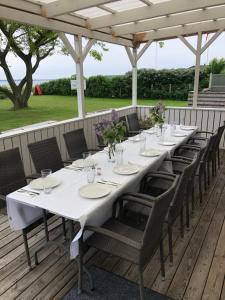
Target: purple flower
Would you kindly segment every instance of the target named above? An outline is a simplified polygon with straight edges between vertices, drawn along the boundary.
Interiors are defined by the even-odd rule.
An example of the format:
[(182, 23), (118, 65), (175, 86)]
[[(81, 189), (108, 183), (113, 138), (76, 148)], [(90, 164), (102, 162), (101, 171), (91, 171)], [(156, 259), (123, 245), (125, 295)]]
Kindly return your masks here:
[(118, 112), (117, 114), (116, 110), (113, 109), (112, 112), (112, 122), (117, 122), (118, 120)]

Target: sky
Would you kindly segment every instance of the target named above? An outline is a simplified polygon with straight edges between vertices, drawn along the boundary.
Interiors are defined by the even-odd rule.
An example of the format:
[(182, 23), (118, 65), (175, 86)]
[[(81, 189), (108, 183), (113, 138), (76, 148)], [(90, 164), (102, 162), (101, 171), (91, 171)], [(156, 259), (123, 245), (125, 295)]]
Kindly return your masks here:
[[(163, 48), (159, 47), (158, 43), (153, 43), (144, 54), (138, 63), (138, 68), (153, 68), (157, 69), (172, 68), (180, 68), (193, 66), (195, 63), (195, 58), (192, 52), (178, 39), (165, 41)], [(110, 44), (105, 45), (110, 50), (104, 53), (102, 62), (95, 61), (92, 57), (88, 56), (87, 57), (84, 64), (84, 76), (88, 77), (90, 76), (102, 74), (103, 75), (112, 75), (123, 74), (132, 69), (125, 50), (123, 46), (121, 46)], [(53, 79), (65, 77), (68, 77), (75, 73), (75, 65), (71, 57), (58, 54), (55, 54), (42, 62), (34, 75), (34, 79)], [(206, 64), (214, 57), (220, 58), (225, 57), (225, 32), (219, 36), (219, 37), (202, 56), (201, 64)], [(25, 69), (22, 61), (13, 55), (12, 54), (7, 58), (13, 75), (15, 79), (23, 78)], [(192, 45), (196, 45), (196, 37), (188, 38)], [(3, 71), (0, 68), (0, 80), (4, 80), (5, 78)], [(203, 37), (203, 45), (206, 41), (206, 34)], [(209, 39), (211, 35), (207, 38)]]

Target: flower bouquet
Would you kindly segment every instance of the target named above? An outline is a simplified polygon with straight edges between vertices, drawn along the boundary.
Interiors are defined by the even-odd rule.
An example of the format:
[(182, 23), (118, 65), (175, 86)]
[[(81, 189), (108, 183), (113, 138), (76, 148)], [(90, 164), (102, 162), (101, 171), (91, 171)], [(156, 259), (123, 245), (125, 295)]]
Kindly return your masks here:
[(152, 122), (154, 125), (158, 125), (161, 129), (163, 125), (165, 120), (165, 113), (166, 109), (164, 104), (161, 102), (160, 102), (155, 106), (153, 107), (150, 113), (150, 117), (152, 121)]
[(106, 143), (108, 147), (109, 160), (111, 161), (114, 159), (115, 147), (116, 143), (117, 143), (121, 142), (124, 138), (126, 130), (126, 127), (123, 121), (119, 121), (118, 113), (114, 110), (112, 110), (111, 120), (107, 120), (103, 119), (100, 123), (94, 125), (96, 134), (101, 137), (104, 141), (105, 145)]

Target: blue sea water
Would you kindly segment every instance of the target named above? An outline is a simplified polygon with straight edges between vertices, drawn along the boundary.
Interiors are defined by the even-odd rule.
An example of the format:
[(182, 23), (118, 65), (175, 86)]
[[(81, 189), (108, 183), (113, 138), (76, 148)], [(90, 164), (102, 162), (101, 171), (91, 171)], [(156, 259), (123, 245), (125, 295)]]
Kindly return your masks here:
[[(51, 80), (52, 79), (33, 79), (33, 85), (40, 84), (44, 82), (47, 82)], [(0, 85), (8, 85), (8, 84), (7, 80), (0, 80)], [(17, 85), (20, 81), (19, 79), (14, 81), (16, 82)]]

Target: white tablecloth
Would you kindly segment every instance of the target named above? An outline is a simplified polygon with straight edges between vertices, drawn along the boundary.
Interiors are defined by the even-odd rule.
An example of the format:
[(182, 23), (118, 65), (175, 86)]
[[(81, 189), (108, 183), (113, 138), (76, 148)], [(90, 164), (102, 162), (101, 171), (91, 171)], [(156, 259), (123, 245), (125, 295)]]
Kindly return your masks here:
[[(106, 152), (97, 152), (93, 157), (98, 162), (98, 166), (102, 168), (102, 176), (96, 178), (97, 180), (101, 177), (108, 180), (112, 180), (121, 184), (119, 187), (112, 187), (112, 192), (106, 197), (94, 200), (82, 198), (79, 194), (79, 188), (87, 184), (86, 172), (70, 170), (65, 168), (54, 173), (53, 175), (61, 180), (61, 184), (52, 190), (51, 194), (47, 195), (42, 192), (39, 196), (32, 197), (23, 193), (16, 192), (12, 193), (7, 196), (7, 206), (10, 224), (13, 230), (21, 229), (28, 225), (32, 218), (37, 212), (37, 217), (40, 213), (40, 209), (45, 209), (57, 215), (80, 222), (81, 228), (86, 224), (98, 226), (107, 220), (111, 216), (113, 202), (118, 196), (127, 191), (137, 191), (139, 183), (144, 174), (150, 169), (157, 169), (160, 165), (165, 157), (173, 152), (175, 148), (185, 141), (194, 131), (186, 131), (187, 137), (171, 137), (169, 126), (165, 135), (168, 140), (177, 142), (175, 146), (162, 146), (158, 144), (158, 138), (154, 135), (146, 134), (146, 148), (153, 148), (163, 150), (160, 156), (152, 158), (140, 156), (139, 153), (140, 142), (125, 141), (123, 144), (125, 149), (124, 154), (124, 163), (130, 162), (142, 166), (139, 173), (132, 175), (126, 176), (115, 174), (113, 171), (114, 164), (108, 162), (108, 157)], [(71, 246), (71, 257), (75, 257), (78, 253), (77, 240), (81, 233), (81, 230), (79, 234), (75, 239)], [(26, 214), (24, 208), (24, 204), (29, 206)]]

